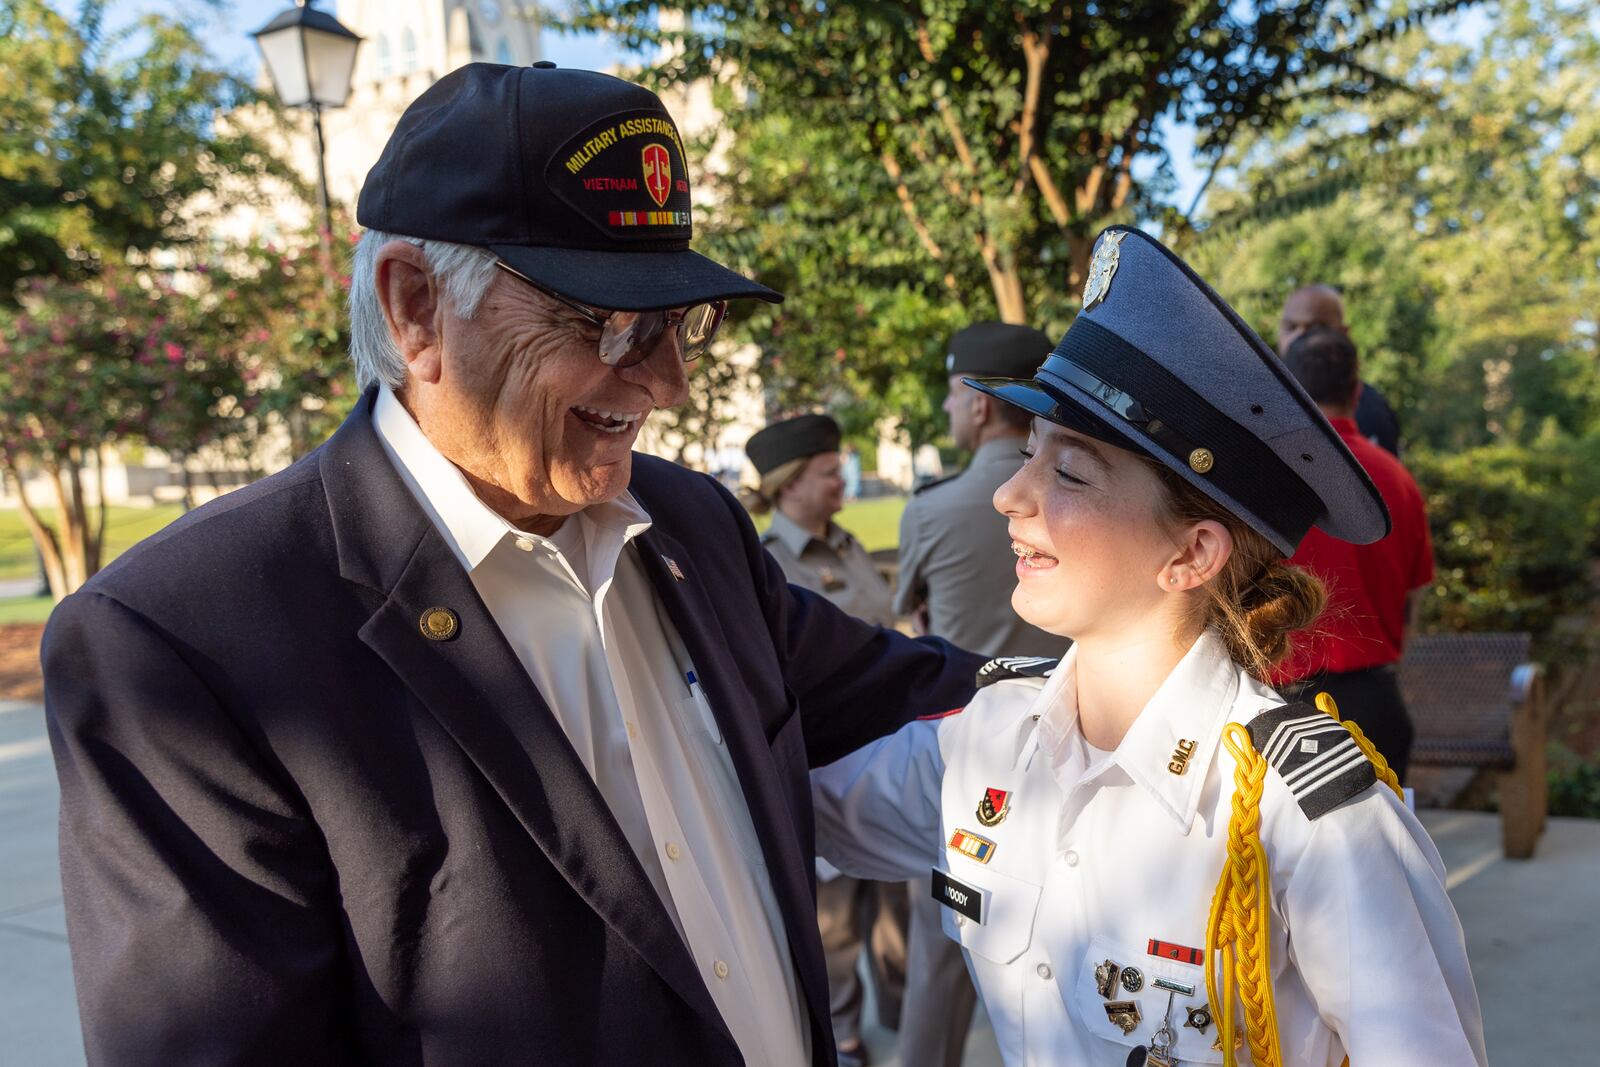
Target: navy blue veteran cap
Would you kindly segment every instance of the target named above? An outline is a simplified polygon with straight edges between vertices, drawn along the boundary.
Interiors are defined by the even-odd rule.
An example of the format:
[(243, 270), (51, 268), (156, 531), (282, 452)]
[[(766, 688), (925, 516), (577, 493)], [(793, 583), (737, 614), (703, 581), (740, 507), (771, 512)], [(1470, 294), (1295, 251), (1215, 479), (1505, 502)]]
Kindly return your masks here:
[(745, 446), (746, 454), (762, 476), (790, 461), (828, 452), (838, 452), (841, 442), (841, 430), (834, 418), (824, 414), (804, 414), (771, 424), (751, 436)]
[(1126, 449), (1145, 453), (1176, 472), (1289, 555), (1313, 525), (1344, 541), (1362, 544), (1382, 539), (1390, 529), (1388, 513), (1375, 487), (1317, 407), (1268, 346), (1178, 257), (1146, 233), (1125, 226), (1105, 230), (1097, 241), (1079, 315), (1032, 379), (969, 379), (969, 384), (1045, 419)]
[(475, 62), (445, 75), (407, 108), (366, 180), (358, 200), (357, 219), (362, 226), (396, 234), (486, 247), (525, 277), (579, 302), (608, 310), (658, 310), (720, 299), (755, 297), (779, 303), (781, 295), (690, 250), (691, 194), (683, 144), (675, 123), (654, 92), (608, 75), (542, 63), (528, 68)]
[(946, 361), (946, 374), (958, 373), (1012, 377), (1026, 377), (1034, 373), (1053, 347), (1049, 337), (1040, 330), (1024, 325), (990, 321), (970, 325), (954, 334), (950, 339)]

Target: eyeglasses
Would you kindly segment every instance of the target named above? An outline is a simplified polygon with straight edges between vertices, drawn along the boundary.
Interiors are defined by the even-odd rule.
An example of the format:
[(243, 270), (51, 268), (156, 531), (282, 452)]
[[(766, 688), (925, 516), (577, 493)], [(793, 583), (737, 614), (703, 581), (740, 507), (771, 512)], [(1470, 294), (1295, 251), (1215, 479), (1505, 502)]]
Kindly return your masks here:
[(529, 278), (502, 261), (496, 261), (498, 267), (574, 311), (601, 331), (598, 348), (601, 362), (615, 369), (635, 366), (649, 356), (664, 331), (669, 325), (675, 328), (683, 360), (687, 363), (695, 361), (706, 351), (727, 315), (728, 301), (721, 300), (698, 304), (680, 310), (658, 311), (611, 311), (596, 309), (573, 300)]

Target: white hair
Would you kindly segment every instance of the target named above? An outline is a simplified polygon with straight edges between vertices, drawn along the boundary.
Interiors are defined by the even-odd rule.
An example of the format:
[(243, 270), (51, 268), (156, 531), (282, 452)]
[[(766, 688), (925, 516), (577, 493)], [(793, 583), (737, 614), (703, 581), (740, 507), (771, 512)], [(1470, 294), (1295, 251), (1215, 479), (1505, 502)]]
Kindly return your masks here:
[(495, 274), (496, 257), (487, 248), (418, 238), (368, 229), (363, 233), (352, 257), (349, 298), (350, 352), (359, 388), (364, 389), (381, 382), (396, 390), (404, 384), (407, 370), (403, 357), (390, 334), (377, 293), (378, 251), (391, 241), (404, 241), (422, 248), (426, 264), (457, 316), (472, 319)]

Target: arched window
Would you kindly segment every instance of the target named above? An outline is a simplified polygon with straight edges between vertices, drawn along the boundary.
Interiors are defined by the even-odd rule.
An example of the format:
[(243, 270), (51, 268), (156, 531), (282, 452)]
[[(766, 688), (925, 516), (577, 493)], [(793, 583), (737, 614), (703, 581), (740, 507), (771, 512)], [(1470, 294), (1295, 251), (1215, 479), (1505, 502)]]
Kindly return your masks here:
[(401, 56), (400, 69), (405, 72), (415, 70), (418, 64), (417, 55), (417, 46), (415, 34), (409, 26), (402, 31), (401, 44)]
[(495, 62), (504, 65), (512, 65), (514, 61), (508, 41), (504, 38), (500, 38), (497, 44), (495, 55)]
[(391, 72), (391, 60), (389, 43), (385, 35), (379, 34), (374, 43), (375, 67), (376, 77), (381, 79), (389, 76)]

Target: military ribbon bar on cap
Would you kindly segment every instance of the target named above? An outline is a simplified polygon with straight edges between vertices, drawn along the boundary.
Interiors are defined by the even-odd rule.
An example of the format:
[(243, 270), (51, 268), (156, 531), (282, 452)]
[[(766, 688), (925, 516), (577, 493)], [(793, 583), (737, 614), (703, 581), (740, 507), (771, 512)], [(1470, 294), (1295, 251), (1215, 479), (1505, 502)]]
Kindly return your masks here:
[(675, 124), (666, 113), (641, 109), (611, 115), (585, 128), (560, 146), (546, 168), (548, 186), (559, 198), (598, 229), (612, 237), (629, 240), (688, 240), (692, 227), (690, 188), (683, 145)]

